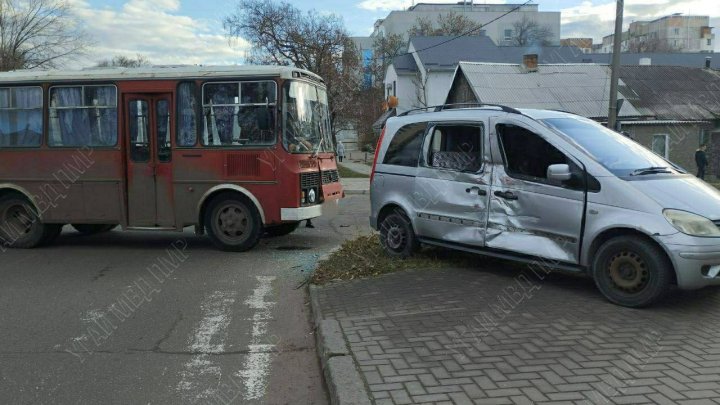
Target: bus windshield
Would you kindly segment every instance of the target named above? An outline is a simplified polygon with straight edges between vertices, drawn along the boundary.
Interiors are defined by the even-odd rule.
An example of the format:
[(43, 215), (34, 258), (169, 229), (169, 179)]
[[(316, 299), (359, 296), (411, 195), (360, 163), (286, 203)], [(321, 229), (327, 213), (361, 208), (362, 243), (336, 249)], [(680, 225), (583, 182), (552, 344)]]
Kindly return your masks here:
[(290, 81), (285, 84), (283, 92), (283, 142), (286, 149), (292, 153), (306, 153), (333, 152), (333, 147), (331, 140), (327, 92), (323, 87), (303, 81)]

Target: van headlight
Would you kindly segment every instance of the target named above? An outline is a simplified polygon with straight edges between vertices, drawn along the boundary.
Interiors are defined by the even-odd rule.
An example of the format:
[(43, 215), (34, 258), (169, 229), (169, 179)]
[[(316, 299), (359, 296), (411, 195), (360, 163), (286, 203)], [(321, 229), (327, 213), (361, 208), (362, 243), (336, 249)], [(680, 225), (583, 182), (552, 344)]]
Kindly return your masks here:
[(702, 216), (685, 211), (670, 209), (665, 209), (663, 214), (668, 221), (677, 229), (681, 232), (693, 236), (716, 237), (720, 236), (720, 229), (710, 220)]

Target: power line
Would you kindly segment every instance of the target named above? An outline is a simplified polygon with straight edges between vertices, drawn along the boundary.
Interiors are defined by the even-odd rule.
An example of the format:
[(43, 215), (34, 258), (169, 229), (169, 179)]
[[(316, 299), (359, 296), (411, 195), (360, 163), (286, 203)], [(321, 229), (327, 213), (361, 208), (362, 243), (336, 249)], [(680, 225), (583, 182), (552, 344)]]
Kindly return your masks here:
[(491, 20), (486, 23), (479, 26), (452, 38), (430, 46), (412, 52), (408, 52), (394, 56), (399, 57), (413, 54), (414, 52), (415, 54), (434, 48), (443, 45), (455, 40), (469, 35), (481, 29), (490, 24), (499, 20), (512, 13), (517, 11), (528, 4), (534, 0), (528, 0), (523, 3), (510, 10), (499, 16)]

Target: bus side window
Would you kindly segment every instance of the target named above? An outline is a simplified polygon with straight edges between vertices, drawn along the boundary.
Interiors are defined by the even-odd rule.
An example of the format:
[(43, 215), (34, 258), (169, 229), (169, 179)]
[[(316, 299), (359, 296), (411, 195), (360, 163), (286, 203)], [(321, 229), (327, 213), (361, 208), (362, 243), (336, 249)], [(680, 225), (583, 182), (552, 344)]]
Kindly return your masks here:
[(43, 117), (42, 113), (43, 95), (41, 87), (9, 87), (0, 89), (0, 147), (40, 147), (43, 128)]
[(131, 100), (129, 103), (129, 122), (131, 159), (135, 162), (148, 162), (150, 155), (149, 122), (148, 117), (148, 105), (146, 101), (140, 100)]
[(184, 82), (179, 84), (178, 89), (178, 105), (177, 114), (178, 124), (176, 144), (181, 147), (186, 147), (195, 146), (197, 142), (197, 126), (196, 113), (198, 104), (195, 89), (195, 83), (191, 82)]

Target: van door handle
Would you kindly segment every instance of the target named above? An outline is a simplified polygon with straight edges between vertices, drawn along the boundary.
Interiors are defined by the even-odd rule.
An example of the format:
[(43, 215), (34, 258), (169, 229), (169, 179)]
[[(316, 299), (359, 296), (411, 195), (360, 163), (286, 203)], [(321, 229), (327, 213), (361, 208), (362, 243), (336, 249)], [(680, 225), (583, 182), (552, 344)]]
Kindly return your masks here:
[(474, 186), (469, 188), (468, 189), (467, 187), (466, 192), (471, 194), (475, 193), (480, 196), (484, 196), (488, 194), (487, 193), (485, 190), (479, 188), (479, 187)]
[(495, 196), (508, 200), (518, 200), (518, 196), (512, 192), (510, 191), (495, 191), (494, 194)]

